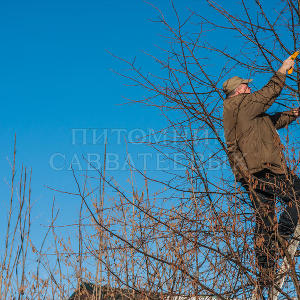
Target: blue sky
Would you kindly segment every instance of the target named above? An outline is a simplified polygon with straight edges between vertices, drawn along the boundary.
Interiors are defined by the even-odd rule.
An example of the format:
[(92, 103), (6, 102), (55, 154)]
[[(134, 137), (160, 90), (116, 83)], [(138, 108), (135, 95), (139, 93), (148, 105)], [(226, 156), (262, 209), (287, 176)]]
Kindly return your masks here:
[[(155, 45), (166, 46), (166, 41), (159, 35), (164, 34), (161, 25), (148, 21), (156, 18), (157, 12), (148, 4), (142, 0), (120, 1), (97, 0), (79, 1), (56, 0), (48, 1), (32, 1), (2, 2), (0, 12), (0, 36), (1, 40), (0, 57), (1, 136), (0, 159), (0, 179), (1, 189), (5, 189), (3, 181), (8, 175), (9, 166), (6, 159), (12, 155), (14, 135), (17, 134), (17, 159), (33, 170), (33, 190), (38, 198), (43, 197), (42, 206), (48, 204), (50, 194), (45, 193), (44, 185), (57, 186), (66, 186), (71, 183), (67, 171), (58, 172), (49, 166), (49, 161), (53, 153), (63, 153), (66, 157), (67, 164), (72, 160), (73, 154), (88, 151), (103, 153), (104, 145), (100, 143), (89, 148), (85, 145), (72, 144), (72, 129), (85, 128), (94, 128), (100, 135), (103, 129), (161, 128), (166, 124), (157, 110), (139, 105), (119, 105), (125, 101), (123, 97), (135, 99), (145, 95), (144, 91), (124, 86), (125, 80), (111, 71), (113, 69), (126, 72), (126, 66), (109, 54), (106, 50), (130, 60), (137, 55), (139, 65), (145, 70), (155, 70), (152, 61), (143, 54), (144, 50), (154, 54), (159, 52)], [(182, 16), (189, 7), (197, 10), (204, 14), (211, 12), (197, 0), (182, 1), (178, 0), (174, 3)], [(160, 8), (168, 18), (174, 19), (169, 1), (151, 1)], [(108, 151), (124, 152), (126, 148), (124, 144), (116, 145), (116, 140), (111, 136), (112, 140), (108, 147)], [(219, 43), (228, 44), (228, 36), (216, 35)], [(217, 71), (222, 65), (222, 60), (217, 60), (211, 64)], [(233, 2), (232, 9), (237, 10)]]
[[(161, 25), (149, 21), (156, 18), (157, 12), (148, 4), (142, 0), (120, 1), (96, 0), (80, 1), (57, 0), (41, 1), (32, 1), (18, 1), (2, 2), (0, 12), (0, 91), (1, 103), (0, 118), (1, 122), (0, 173), (0, 186), (5, 208), (7, 208), (10, 190), (7, 185), (10, 180), (10, 168), (8, 160), (12, 160), (14, 137), (15, 133), (17, 138), (17, 150), (18, 176), (21, 164), (28, 168), (32, 168), (33, 236), (38, 241), (47, 228), (39, 227), (50, 223), (50, 208), (54, 195), (60, 212), (59, 223), (72, 223), (77, 214), (80, 200), (53, 192), (46, 186), (74, 192), (76, 187), (71, 173), (68, 168), (75, 158), (79, 157), (82, 168), (86, 167), (80, 155), (89, 153), (96, 154), (103, 160), (104, 146), (103, 139), (94, 146), (91, 140), (92, 128), (98, 137), (105, 130), (122, 129), (128, 139), (128, 131), (139, 128), (146, 132), (150, 129), (158, 129), (167, 125), (157, 110), (139, 105), (119, 105), (126, 101), (123, 97), (137, 99), (146, 94), (142, 91), (125, 85), (126, 81), (111, 70), (126, 72), (127, 67), (118, 60), (112, 57), (107, 51), (130, 60), (137, 56), (138, 62), (146, 71), (154, 70), (153, 61), (141, 52), (159, 53), (156, 45), (165, 46), (165, 40), (159, 35), (164, 34)], [(126, 146), (124, 142), (118, 143), (116, 135), (109, 135), (107, 151), (124, 157), (126, 153)], [(87, 129), (88, 139), (86, 146), (76, 138), (75, 144), (72, 139), (73, 129)], [(174, 19), (169, 1), (152, 1), (170, 18)], [(174, 2), (182, 14), (190, 5), (195, 7), (198, 3), (191, 0)], [(119, 182), (125, 183), (129, 175), (127, 171), (113, 173)], [(128, 146), (128, 151), (137, 157), (138, 153), (149, 150)], [(51, 158), (58, 153), (54, 160), (56, 170), (51, 166)]]
[[(121, 129), (130, 130), (135, 128), (156, 129), (163, 127), (165, 122), (157, 110), (139, 105), (119, 105), (125, 102), (124, 97), (136, 99), (145, 95), (144, 91), (124, 86), (125, 80), (112, 72), (112, 69), (126, 72), (126, 66), (109, 54), (107, 50), (119, 56), (130, 60), (137, 56), (139, 65), (146, 71), (156, 70), (151, 59), (141, 52), (160, 53), (156, 46), (166, 46), (161, 25), (148, 21), (156, 18), (157, 12), (148, 4), (142, 0), (120, 1), (97, 0), (79, 1), (56, 0), (48, 1), (32, 1), (13, 1), (1, 3), (0, 16), (0, 94), (2, 107), (0, 111), (1, 127), (0, 168), (0, 188), (6, 190), (4, 182), (9, 175), (9, 165), (6, 158), (12, 156), (14, 133), (17, 137), (17, 160), (33, 170), (33, 193), (40, 208), (46, 208), (52, 200), (52, 194), (46, 189), (45, 185), (61, 188), (73, 188), (73, 182), (69, 171), (63, 170), (58, 171), (51, 168), (50, 161), (53, 154), (59, 153), (65, 156), (57, 156), (55, 161), (60, 168), (65, 163), (69, 166), (75, 154), (80, 155), (87, 152), (103, 154), (104, 144), (100, 142), (95, 145), (83, 145), (79, 142), (72, 143), (72, 130), (80, 128), (94, 128), (98, 136), (105, 129)], [(209, 14), (209, 10), (197, 0), (178, 1), (174, 3), (182, 16), (191, 8)], [(116, 136), (109, 136), (108, 152), (124, 153), (127, 146), (116, 142)], [(169, 0), (151, 2), (160, 8), (170, 20), (175, 20)], [(216, 35), (219, 43), (228, 44), (228, 36)], [(222, 65), (222, 60), (217, 60), (211, 64), (217, 71)], [(87, 143), (90, 144), (92, 131), (88, 131), (89, 137)], [(119, 178), (127, 178), (123, 171)], [(232, 9), (237, 9), (233, 2)], [(63, 201), (62, 206), (69, 205)]]
[[(147, 19), (152, 17), (153, 10), (141, 0), (127, 2), (119, 1), (31, 1), (27, 2), (17, 1), (1, 4), (0, 21), (0, 35), (2, 42), (0, 61), (1, 129), (1, 179), (7, 176), (7, 156), (11, 157), (13, 145), (14, 134), (17, 134), (17, 159), (33, 169), (33, 189), (36, 195), (45, 196), (43, 185), (63, 185), (69, 181), (65, 172), (55, 172), (49, 166), (49, 157), (56, 152), (63, 153), (69, 158), (79, 149), (72, 142), (72, 128), (96, 128), (100, 135), (102, 128), (121, 128), (152, 127), (160, 116), (152, 110), (130, 105), (123, 106), (117, 105), (123, 102), (122, 96), (129, 97), (136, 93), (123, 86), (124, 81), (112, 72), (112, 68), (119, 70), (125, 67), (120, 62), (112, 57), (106, 50), (126, 58), (131, 58), (139, 54), (141, 50), (153, 47), (153, 42), (158, 39), (158, 33)], [(47, 207), (49, 198), (38, 202)], [(103, 143), (95, 151), (103, 153)]]

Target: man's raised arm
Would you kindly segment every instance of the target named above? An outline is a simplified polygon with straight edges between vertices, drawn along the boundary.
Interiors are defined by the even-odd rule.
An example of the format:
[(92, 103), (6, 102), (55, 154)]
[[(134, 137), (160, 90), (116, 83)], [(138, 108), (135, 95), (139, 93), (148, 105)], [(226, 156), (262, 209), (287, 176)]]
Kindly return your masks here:
[(254, 118), (258, 115), (265, 112), (275, 101), (278, 96), (279, 96), (284, 85), (286, 75), (285, 75), (288, 70), (293, 67), (295, 62), (290, 57), (284, 61), (282, 65), (278, 70), (272, 77), (268, 83), (261, 89), (251, 94), (245, 94), (242, 104), (241, 108), (246, 109), (248, 114), (250, 118)]

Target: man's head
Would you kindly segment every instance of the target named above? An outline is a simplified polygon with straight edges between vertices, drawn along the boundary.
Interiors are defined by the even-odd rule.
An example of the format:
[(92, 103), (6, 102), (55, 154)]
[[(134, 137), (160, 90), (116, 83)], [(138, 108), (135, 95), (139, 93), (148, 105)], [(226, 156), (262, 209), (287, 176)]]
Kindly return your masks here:
[(227, 98), (230, 97), (240, 94), (244, 94), (244, 93), (248, 94), (251, 93), (251, 89), (250, 88), (248, 85), (248, 83), (252, 82), (253, 79), (244, 79), (237, 76), (235, 76), (227, 80), (223, 83), (223, 90), (227, 97)]

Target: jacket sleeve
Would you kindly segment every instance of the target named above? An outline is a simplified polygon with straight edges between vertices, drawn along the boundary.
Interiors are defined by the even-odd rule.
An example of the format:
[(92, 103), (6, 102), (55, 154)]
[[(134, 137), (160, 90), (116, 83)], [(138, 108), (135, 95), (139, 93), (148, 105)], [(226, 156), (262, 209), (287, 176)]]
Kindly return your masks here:
[(279, 72), (276, 72), (272, 77), (268, 83), (261, 89), (253, 93), (249, 94), (244, 94), (244, 96), (241, 104), (241, 108), (243, 108), (251, 119), (264, 112), (273, 104), (275, 100), (280, 94), (284, 85), (286, 75)]
[(276, 129), (280, 129), (288, 125), (292, 122), (297, 119), (297, 115), (296, 117), (291, 109), (290, 111), (280, 112), (274, 114), (269, 116), (271, 119)]
[(227, 148), (228, 152), (229, 162), (234, 174), (235, 174), (237, 180), (239, 180), (244, 177), (248, 177), (250, 175), (249, 172), (245, 159), (238, 146), (236, 143), (227, 143)]

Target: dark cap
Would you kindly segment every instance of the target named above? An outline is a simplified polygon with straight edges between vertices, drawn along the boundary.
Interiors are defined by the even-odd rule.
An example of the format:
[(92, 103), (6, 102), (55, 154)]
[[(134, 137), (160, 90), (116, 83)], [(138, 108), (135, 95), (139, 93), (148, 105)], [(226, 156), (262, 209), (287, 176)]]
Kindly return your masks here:
[(244, 79), (237, 76), (235, 76), (227, 80), (223, 83), (223, 90), (226, 95), (227, 95), (231, 92), (241, 84), (245, 83), (246, 84), (253, 81), (253, 79)]

